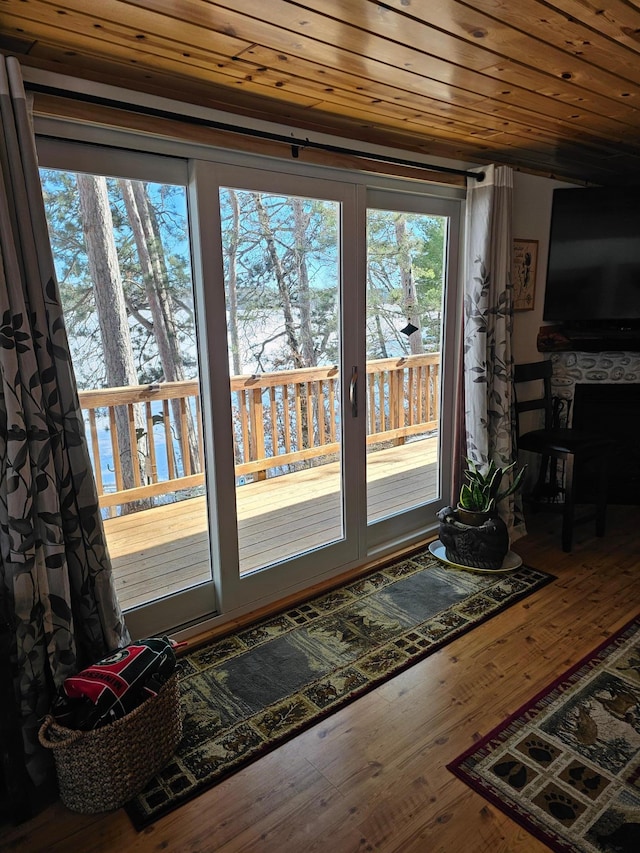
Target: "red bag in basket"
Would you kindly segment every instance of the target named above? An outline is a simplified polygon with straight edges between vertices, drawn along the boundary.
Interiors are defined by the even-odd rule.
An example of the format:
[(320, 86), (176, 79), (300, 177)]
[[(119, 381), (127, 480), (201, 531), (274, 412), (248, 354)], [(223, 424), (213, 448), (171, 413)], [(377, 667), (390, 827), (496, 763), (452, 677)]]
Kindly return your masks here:
[(155, 637), (138, 641), (124, 648), (115, 650), (107, 657), (66, 679), (54, 702), (52, 713), (58, 723), (71, 728), (89, 730), (110, 723), (130, 712), (151, 695), (155, 695), (173, 672), (176, 664), (174, 649), (175, 643), (166, 637)]

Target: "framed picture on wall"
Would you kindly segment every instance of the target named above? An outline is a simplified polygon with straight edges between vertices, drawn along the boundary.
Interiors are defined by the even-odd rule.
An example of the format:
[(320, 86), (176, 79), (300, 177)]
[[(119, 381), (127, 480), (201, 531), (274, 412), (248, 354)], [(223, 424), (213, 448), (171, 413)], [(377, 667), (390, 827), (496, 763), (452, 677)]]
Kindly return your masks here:
[(514, 239), (513, 244), (512, 262), (513, 302), (514, 310), (533, 310), (535, 303), (535, 293), (537, 266), (538, 240)]

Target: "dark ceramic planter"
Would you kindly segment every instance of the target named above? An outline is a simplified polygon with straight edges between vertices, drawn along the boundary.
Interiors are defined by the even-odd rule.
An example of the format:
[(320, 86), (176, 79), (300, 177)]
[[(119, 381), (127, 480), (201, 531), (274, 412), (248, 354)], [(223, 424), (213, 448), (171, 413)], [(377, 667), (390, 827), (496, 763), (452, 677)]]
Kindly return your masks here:
[(445, 548), (447, 560), (459, 565), (482, 569), (500, 569), (509, 550), (509, 536), (507, 527), (503, 520), (497, 516), (488, 518), (479, 525), (467, 524), (460, 520), (458, 512), (451, 507), (445, 507), (436, 515), (440, 519), (439, 538)]

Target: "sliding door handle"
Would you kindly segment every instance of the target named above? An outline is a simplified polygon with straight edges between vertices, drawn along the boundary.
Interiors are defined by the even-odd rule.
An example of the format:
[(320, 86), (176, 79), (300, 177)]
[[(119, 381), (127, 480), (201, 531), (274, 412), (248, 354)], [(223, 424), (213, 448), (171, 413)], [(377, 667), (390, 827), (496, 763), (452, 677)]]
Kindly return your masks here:
[(358, 416), (357, 389), (358, 373), (357, 366), (353, 366), (352, 369), (349, 391), (349, 396), (353, 418)]

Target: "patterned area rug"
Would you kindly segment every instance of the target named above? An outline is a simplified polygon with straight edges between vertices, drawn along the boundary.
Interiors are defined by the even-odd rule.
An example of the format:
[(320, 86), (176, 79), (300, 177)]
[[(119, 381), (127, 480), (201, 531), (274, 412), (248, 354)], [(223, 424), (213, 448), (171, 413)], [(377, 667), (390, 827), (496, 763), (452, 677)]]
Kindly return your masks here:
[(448, 767), (454, 773), (556, 851), (585, 851), (603, 853), (638, 853), (640, 849), (640, 615)]
[(553, 576), (525, 567), (506, 573), (476, 573), (445, 567), (425, 551), (381, 569), (302, 604), (181, 656), (178, 660), (185, 733), (172, 762), (126, 808), (135, 826), (140, 829), (316, 722), (552, 580)]

